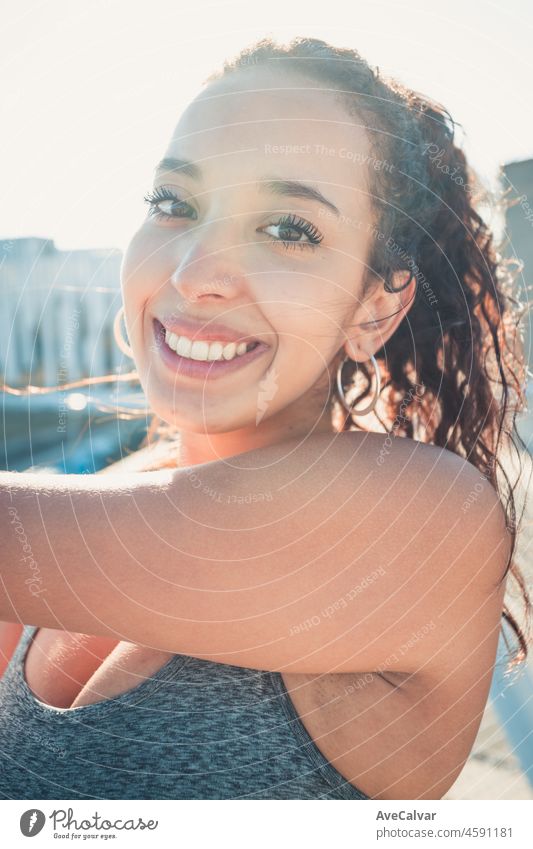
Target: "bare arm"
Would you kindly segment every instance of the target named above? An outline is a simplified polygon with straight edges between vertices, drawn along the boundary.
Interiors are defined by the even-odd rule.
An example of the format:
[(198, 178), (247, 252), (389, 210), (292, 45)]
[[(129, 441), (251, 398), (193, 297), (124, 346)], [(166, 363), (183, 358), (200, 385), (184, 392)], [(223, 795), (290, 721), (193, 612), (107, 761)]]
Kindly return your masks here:
[[(331, 436), (322, 434), (252, 451), (221, 461), (161, 472), (60, 476), (5, 472), (0, 474), (0, 519), (4, 542), (1, 556), (0, 619), (118, 638), (168, 651), (251, 668), (311, 673), (385, 669), (394, 662), (396, 671), (416, 671), (460, 635), (461, 640), (480, 639), (500, 621), (502, 594), (496, 585), (503, 573), (509, 545), (502, 509), (492, 488), (470, 464), (444, 450), (399, 438), (380, 466), (378, 460), (384, 436), (357, 432)], [(477, 494), (468, 509), (463, 509), (469, 491)]]
[(22, 625), (10, 622), (0, 622), (0, 677), (3, 675), (22, 633)]

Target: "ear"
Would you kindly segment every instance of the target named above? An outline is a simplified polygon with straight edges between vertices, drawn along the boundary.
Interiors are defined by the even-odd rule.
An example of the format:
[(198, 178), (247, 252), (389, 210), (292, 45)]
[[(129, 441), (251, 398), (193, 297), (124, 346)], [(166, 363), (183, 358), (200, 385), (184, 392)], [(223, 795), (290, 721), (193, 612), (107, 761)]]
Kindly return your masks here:
[(402, 290), (398, 292), (388, 292), (384, 287), (384, 279), (373, 276), (368, 285), (370, 292), (359, 305), (346, 332), (348, 339), (345, 343), (345, 352), (356, 361), (365, 361), (385, 344), (408, 313), (412, 305), (416, 291), (416, 277), (410, 270), (400, 270), (391, 276), (391, 287)]

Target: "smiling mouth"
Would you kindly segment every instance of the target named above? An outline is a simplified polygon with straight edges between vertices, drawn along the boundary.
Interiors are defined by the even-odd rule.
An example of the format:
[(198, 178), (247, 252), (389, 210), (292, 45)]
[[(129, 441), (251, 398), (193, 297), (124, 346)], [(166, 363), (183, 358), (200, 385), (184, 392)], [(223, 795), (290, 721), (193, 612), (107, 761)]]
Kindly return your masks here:
[(258, 340), (225, 343), (220, 341), (194, 340), (170, 333), (159, 320), (154, 318), (153, 325), (156, 347), (160, 352), (163, 362), (176, 372), (185, 376), (194, 377), (214, 378), (243, 367), (254, 360), (268, 350), (270, 346)]
[(254, 349), (260, 342), (253, 338), (248, 343), (244, 340), (238, 341), (228, 341), (213, 339), (194, 339), (184, 334), (178, 334), (166, 328), (164, 338), (167, 346), (181, 357), (198, 361), (228, 361), (236, 357), (241, 356)]

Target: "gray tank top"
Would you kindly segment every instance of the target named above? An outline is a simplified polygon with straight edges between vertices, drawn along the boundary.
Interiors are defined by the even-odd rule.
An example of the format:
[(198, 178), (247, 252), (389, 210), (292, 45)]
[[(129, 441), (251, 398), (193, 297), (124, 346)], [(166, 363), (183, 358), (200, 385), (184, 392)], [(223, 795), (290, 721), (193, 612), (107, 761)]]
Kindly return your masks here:
[(371, 798), (348, 782), (322, 754), (300, 720), (279, 673), (220, 664), (184, 655), (174, 655), (160, 670), (134, 688), (114, 698), (74, 709), (60, 709), (43, 704), (33, 695), (24, 678), (24, 661), (37, 627), (26, 626), (0, 684), (0, 799), (366, 799)]

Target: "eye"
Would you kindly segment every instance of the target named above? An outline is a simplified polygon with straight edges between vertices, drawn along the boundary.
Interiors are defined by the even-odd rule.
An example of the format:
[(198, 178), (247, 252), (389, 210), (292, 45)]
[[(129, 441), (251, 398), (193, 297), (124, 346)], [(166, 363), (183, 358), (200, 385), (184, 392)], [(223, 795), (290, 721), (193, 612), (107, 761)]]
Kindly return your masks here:
[(296, 248), (317, 247), (323, 239), (322, 235), (314, 225), (304, 219), (291, 214), (284, 216), (277, 222), (261, 229), (265, 231), (271, 228), (278, 228), (278, 237), (270, 240), (271, 242), (280, 243), (287, 249)]
[[(187, 203), (180, 198), (171, 190), (167, 187), (158, 187), (144, 197), (144, 201), (149, 204), (149, 216), (157, 218), (168, 219), (173, 219), (187, 217), (191, 218), (191, 213), (196, 216), (195, 210)], [(161, 208), (162, 204), (166, 204), (167, 212)]]

